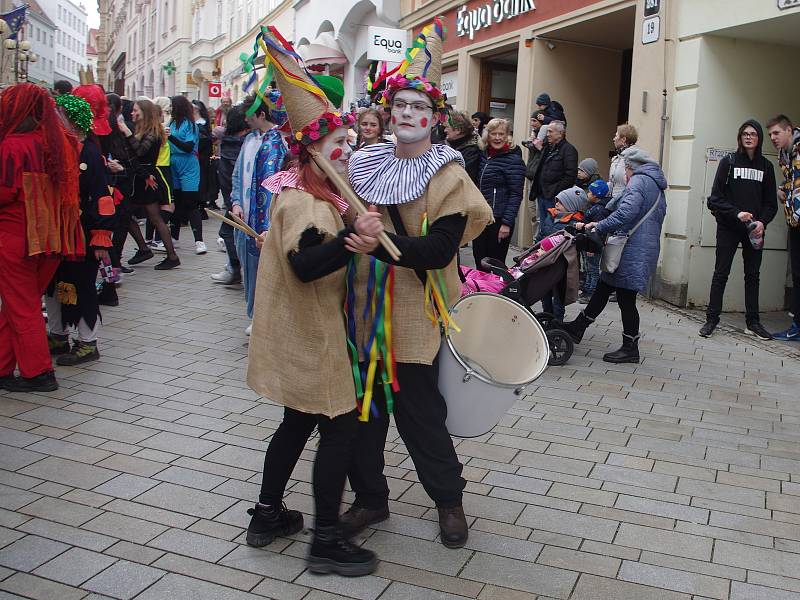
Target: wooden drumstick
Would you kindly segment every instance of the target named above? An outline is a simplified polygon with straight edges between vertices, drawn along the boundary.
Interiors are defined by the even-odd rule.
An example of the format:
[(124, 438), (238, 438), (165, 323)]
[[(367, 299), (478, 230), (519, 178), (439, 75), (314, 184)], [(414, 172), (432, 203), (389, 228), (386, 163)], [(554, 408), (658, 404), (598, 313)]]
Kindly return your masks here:
[[(367, 209), (352, 189), (348, 183), (335, 168), (330, 161), (316, 150), (309, 147), (308, 151), (317, 165), (340, 192), (345, 199), (356, 211), (360, 215), (368, 213)], [(400, 260), (401, 252), (383, 230), (378, 236), (380, 242), (390, 256), (396, 261)]]
[(253, 229), (242, 219), (235, 214), (231, 212), (229, 214), (231, 219), (241, 225), (244, 229), (247, 232), (253, 237), (259, 237), (259, 234)]

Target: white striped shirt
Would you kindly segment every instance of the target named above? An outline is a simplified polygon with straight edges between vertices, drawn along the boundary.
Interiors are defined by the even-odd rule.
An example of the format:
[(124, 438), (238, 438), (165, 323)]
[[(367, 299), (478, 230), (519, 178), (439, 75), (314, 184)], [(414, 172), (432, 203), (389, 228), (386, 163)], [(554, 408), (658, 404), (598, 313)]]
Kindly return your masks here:
[(349, 161), (348, 169), (350, 181), (356, 193), (369, 204), (382, 205), (403, 204), (415, 200), (423, 195), (431, 179), (442, 166), (456, 160), (464, 168), (464, 161), (460, 152), (442, 144), (435, 144), (422, 155), (412, 158), (399, 158), (395, 156), (395, 144), (391, 142), (368, 145), (353, 153)]

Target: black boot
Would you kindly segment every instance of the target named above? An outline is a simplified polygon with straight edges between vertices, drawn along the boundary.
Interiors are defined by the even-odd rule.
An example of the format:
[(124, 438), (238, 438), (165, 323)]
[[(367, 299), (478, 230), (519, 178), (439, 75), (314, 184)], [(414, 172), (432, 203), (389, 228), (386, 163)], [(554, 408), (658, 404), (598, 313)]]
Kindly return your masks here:
[(594, 322), (594, 319), (589, 317), (582, 311), (574, 321), (564, 322), (560, 328), (567, 332), (576, 344), (581, 342), (584, 333), (588, 326)]
[(309, 571), (316, 573), (332, 573), (351, 577), (368, 575), (376, 570), (378, 563), (378, 559), (375, 553), (354, 544), (345, 538), (338, 526), (328, 526), (316, 527), (313, 542), (307, 559)]
[(283, 504), (279, 506), (257, 503), (254, 508), (248, 509), (247, 513), (252, 517), (247, 530), (246, 540), (247, 544), (256, 547), (262, 547), (270, 544), (277, 536), (287, 536), (299, 532), (303, 527), (303, 515), (298, 511), (290, 511)]
[(632, 336), (623, 333), (623, 343), (621, 348), (613, 352), (607, 353), (603, 356), (603, 361), (611, 363), (640, 363), (640, 357), (638, 347), (639, 335)]
[(119, 305), (119, 301), (116, 289), (117, 284), (104, 282), (100, 291), (98, 294), (98, 303), (101, 305), (114, 307)]
[(6, 390), (12, 392), (48, 392), (57, 390), (59, 386), (55, 377), (54, 371), (49, 371), (31, 378), (16, 377), (11, 380), (4, 378), (2, 386)]

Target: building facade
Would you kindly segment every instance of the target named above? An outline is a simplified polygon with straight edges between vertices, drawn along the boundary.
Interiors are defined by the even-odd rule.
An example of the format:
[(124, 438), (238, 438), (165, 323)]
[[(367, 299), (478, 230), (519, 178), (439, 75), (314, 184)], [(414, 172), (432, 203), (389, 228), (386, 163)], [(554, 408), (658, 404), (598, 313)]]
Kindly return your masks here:
[[(704, 306), (707, 302), (715, 249), (715, 224), (705, 204), (720, 155), (735, 148), (738, 125), (751, 116), (763, 122), (781, 111), (792, 116), (798, 83), (791, 75), (800, 19), (800, 3), (779, 1), (753, 3), (746, 0), (462, 0), (403, 0), (401, 26), (416, 33), (436, 15), (443, 15), (449, 34), (444, 46), (444, 84), (454, 105), (470, 113), (478, 110), (514, 120), (516, 141), (529, 137), (528, 122), (538, 93), (546, 91), (566, 108), (569, 140), (577, 147), (581, 158), (594, 157), (607, 175), (616, 124), (630, 121), (639, 131), (639, 144), (660, 160), (668, 178), (668, 211), (663, 231), (661, 257), (650, 293), (679, 306)], [(761, 303), (763, 311), (783, 309), (790, 280), (787, 276), (786, 227), (780, 213), (768, 228), (761, 277)], [(741, 258), (736, 260), (725, 297), (725, 310), (743, 309)], [(515, 234), (520, 245), (531, 243), (530, 207), (523, 205)], [(776, 153), (767, 139), (764, 152), (774, 160)]]
[(74, 86), (79, 84), (78, 70), (87, 67), (86, 49), (88, 36), (87, 13), (85, 6), (70, 0), (38, 0), (39, 4), (47, 15), (56, 24), (56, 30), (54, 38), (54, 63), (53, 80), (69, 80)]
[[(28, 60), (25, 66), (27, 70), (27, 81), (50, 88), (54, 81), (56, 25), (47, 15), (36, 0), (28, 0), (24, 3), (28, 5), (27, 18), (24, 33), (20, 38), (28, 41), (31, 45), (29, 56), (35, 55), (35, 60)], [(14, 6), (21, 6), (22, 2), (15, 2)]]

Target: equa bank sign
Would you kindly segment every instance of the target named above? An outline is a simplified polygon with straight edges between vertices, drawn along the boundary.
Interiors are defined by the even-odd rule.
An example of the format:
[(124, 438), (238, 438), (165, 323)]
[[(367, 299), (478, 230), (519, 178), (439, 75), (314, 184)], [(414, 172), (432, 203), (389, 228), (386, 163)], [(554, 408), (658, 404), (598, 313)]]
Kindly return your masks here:
[(488, 29), (493, 25), (501, 22), (535, 10), (534, 0), (494, 0), (470, 9), (465, 4), (457, 11), (457, 36), (468, 36), (471, 41), (476, 32), (482, 29)]

